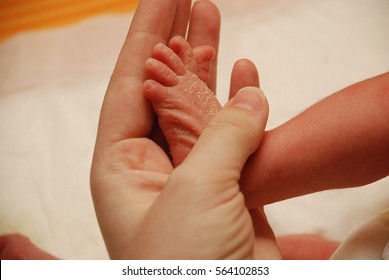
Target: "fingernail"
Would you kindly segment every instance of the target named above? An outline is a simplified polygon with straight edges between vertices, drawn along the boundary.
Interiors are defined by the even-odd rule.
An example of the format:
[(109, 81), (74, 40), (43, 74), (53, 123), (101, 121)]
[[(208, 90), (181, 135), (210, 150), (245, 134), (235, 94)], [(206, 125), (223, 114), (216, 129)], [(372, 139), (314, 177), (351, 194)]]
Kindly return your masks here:
[(232, 100), (232, 106), (252, 111), (259, 111), (263, 108), (266, 101), (266, 98), (263, 92), (260, 88), (254, 87), (245, 87), (240, 90)]

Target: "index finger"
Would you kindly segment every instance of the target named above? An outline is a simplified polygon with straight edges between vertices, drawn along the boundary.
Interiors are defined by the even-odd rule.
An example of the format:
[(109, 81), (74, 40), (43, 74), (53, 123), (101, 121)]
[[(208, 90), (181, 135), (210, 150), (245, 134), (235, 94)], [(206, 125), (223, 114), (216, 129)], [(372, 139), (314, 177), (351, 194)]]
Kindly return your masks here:
[(208, 87), (214, 92), (216, 91), (216, 87), (217, 55), (219, 46), (220, 34), (220, 14), (218, 8), (211, 1), (206, 0), (202, 1), (197, 1), (193, 6), (188, 34), (188, 40), (192, 47), (193, 48), (204, 45), (210, 45), (216, 50), (216, 54), (212, 60), (210, 68), (209, 75)]
[[(115, 68), (115, 71), (122, 71), (130, 76), (144, 72), (135, 69), (143, 69), (145, 59), (150, 57), (152, 49), (157, 43), (161, 42), (166, 43), (169, 37), (175, 18), (177, 6), (177, 0), (161, 0), (157, 1), (153, 0), (142, 0), (139, 4), (132, 21), (129, 31), (118, 59), (118, 62)], [(139, 76), (143, 77), (143, 73)]]
[(121, 51), (107, 90), (100, 116), (98, 139), (98, 143), (103, 145), (117, 142), (121, 140), (129, 138), (146, 137), (150, 133), (153, 123), (152, 111), (148, 102), (143, 95), (144, 68), (145, 60), (151, 56), (152, 49), (157, 43), (162, 42), (166, 43), (173, 29), (177, 29), (180, 23), (186, 28), (188, 18), (181, 16), (179, 20), (175, 20), (177, 13), (181, 13), (181, 11), (190, 8), (190, 1), (186, 0), (180, 2), (178, 6), (178, 0), (142, 0), (139, 4), (133, 19), (127, 36)]
[(187, 26), (191, 11), (191, 0), (179, 0), (177, 4), (176, 14), (172, 29), (171, 30), (170, 38), (172, 38), (178, 35), (185, 38), (186, 36)]

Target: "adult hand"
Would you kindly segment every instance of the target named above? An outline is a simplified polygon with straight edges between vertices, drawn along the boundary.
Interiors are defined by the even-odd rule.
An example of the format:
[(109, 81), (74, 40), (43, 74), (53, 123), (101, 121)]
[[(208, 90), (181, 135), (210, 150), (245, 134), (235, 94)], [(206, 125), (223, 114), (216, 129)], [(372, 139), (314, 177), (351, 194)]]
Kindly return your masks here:
[[(256, 88), (244, 88), (215, 117), (205, 129), (185, 161), (173, 171), (163, 169), (169, 161), (166, 157), (156, 158), (147, 158), (143, 166), (135, 165), (133, 157), (135, 151), (129, 147), (131, 153), (124, 155), (127, 160), (120, 164), (112, 165), (112, 169), (98, 169), (98, 179), (104, 180), (95, 182), (98, 188), (106, 190), (105, 197), (97, 197), (96, 210), (105, 211), (100, 218), (102, 229), (111, 257), (117, 258), (156, 259), (164, 258), (173, 259), (222, 259), (226, 258), (247, 259), (259, 256), (267, 258), (279, 258), (280, 254), (274, 240), (265, 236), (255, 237), (255, 233), (260, 233), (256, 223), (252, 223), (252, 215), (259, 222), (258, 212), (253, 212), (251, 217), (245, 205), (238, 183), (242, 169), (249, 156), (257, 149), (263, 135), (268, 115), (268, 104), (262, 92)], [(138, 146), (143, 149), (137, 153), (146, 154), (150, 151), (146, 147)], [(108, 208), (99, 202), (110, 203)], [(144, 139), (136, 139), (136, 144)]]
[[(281, 258), (278, 249), (273, 239), (255, 238), (255, 226), (247, 209), (238, 183), (241, 171), (247, 159), (257, 148), (264, 132), (268, 114), (268, 107), (266, 99), (259, 89), (253, 88), (245, 88), (238, 93), (214, 118), (205, 129), (184, 162), (172, 172), (165, 183), (155, 190), (154, 200), (150, 200), (148, 207), (142, 210), (142, 219), (137, 227), (132, 229), (136, 236), (129, 249), (131, 256), (136, 258), (199, 259), (249, 259), (254, 257), (271, 258)], [(254, 217), (258, 220), (262, 217)]]
[[(110, 82), (102, 110), (91, 173), (91, 187), (97, 215), (108, 250), (112, 258), (137, 258), (141, 256), (132, 247), (143, 233), (139, 230), (146, 219), (147, 213), (156, 200), (173, 168), (167, 156), (157, 143), (157, 139), (149, 136), (158, 130), (153, 121), (153, 114), (143, 96), (144, 64), (155, 44), (159, 42), (167, 42), (172, 36), (185, 34), (188, 19), (190, 12), (190, 1), (164, 0), (157, 6), (150, 0), (145, 0), (140, 3)], [(198, 1), (192, 10), (191, 23), (188, 33), (188, 40), (193, 47), (206, 44), (212, 45), (217, 51), (220, 23), (220, 18), (216, 8), (210, 1)], [(246, 85), (258, 86), (259, 82), (255, 66), (244, 60), (237, 63), (233, 71), (231, 86), (231, 96), (234, 96), (237, 90)], [(262, 210), (251, 210), (249, 214), (253, 217), (257, 248), (274, 247), (272, 231), (268, 226)], [(216, 78), (216, 57), (211, 67), (209, 85), (210, 89), (215, 90)], [(255, 250), (257, 256), (268, 250)], [(278, 257), (277, 253), (271, 256), (265, 254), (260, 257)], [(140, 251), (143, 246), (139, 244)]]
[[(151, 54), (152, 48), (159, 42), (165, 43), (173, 36), (178, 35), (185, 36), (191, 5), (191, 0), (167, 0), (159, 1), (157, 6), (154, 1), (144, 0), (140, 2), (107, 90), (101, 114), (99, 126), (91, 172), (91, 189), (97, 215), (107, 248), (112, 258), (138, 258), (146, 252), (152, 250), (158, 253), (158, 248), (152, 248), (138, 242), (143, 235), (140, 230), (144, 225), (148, 213), (160, 194), (167, 179), (173, 168), (169, 159), (163, 150), (150, 136), (155, 129), (151, 108), (143, 96), (144, 66), (145, 61)], [(210, 1), (198, 1), (193, 7), (188, 34), (188, 39), (191, 45), (195, 46), (207, 44), (213, 46), (217, 51), (220, 25), (220, 17), (217, 9)], [(216, 78), (216, 69), (211, 67), (209, 87), (214, 90)], [(153, 236), (147, 237), (156, 242), (160, 240), (157, 230)], [(136, 243), (139, 250), (133, 250)]]

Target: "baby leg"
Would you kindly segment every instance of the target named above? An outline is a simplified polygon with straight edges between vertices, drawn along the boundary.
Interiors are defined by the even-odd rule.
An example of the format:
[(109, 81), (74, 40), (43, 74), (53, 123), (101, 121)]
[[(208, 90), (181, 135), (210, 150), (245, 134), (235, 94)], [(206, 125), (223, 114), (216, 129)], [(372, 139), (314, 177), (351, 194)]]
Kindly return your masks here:
[(215, 53), (214, 49), (209, 46), (203, 46), (198, 48), (192, 49), (189, 44), (182, 37), (174, 37), (169, 43), (169, 47), (162, 44), (158, 44), (153, 51), (152, 57), (146, 61), (146, 72), (149, 78), (144, 84), (146, 97), (150, 100), (157, 115), (160, 127), (168, 143), (172, 157), (175, 166), (179, 165), (184, 159), (191, 149), (204, 128), (210, 120), (221, 107), (213, 92), (209, 90), (206, 83), (208, 79), (208, 72), (211, 59)]

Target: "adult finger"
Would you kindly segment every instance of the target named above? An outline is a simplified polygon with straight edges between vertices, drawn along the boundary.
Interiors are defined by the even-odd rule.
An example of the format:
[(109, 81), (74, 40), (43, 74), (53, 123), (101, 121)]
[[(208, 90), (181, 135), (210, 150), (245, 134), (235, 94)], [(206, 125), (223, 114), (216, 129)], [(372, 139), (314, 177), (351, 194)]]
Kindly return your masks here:
[(220, 14), (218, 9), (211, 1), (205, 0), (200, 0), (195, 3), (193, 7), (191, 16), (189, 29), (188, 34), (188, 40), (192, 47), (196, 47), (204, 45), (210, 45), (216, 50), (216, 54), (213, 58), (211, 62), (210, 71), (210, 78), (208, 82), (208, 87), (214, 92), (216, 92), (216, 81), (217, 59), (217, 55), (219, 46), (220, 32)]
[(197, 174), (199, 178), (206, 180), (206, 184), (216, 188), (218, 184), (222, 188), (226, 187), (219, 182), (224, 182), (229, 180), (237, 183), (239, 179), (240, 173), (247, 159), (257, 148), (261, 140), (267, 120), (268, 114), (268, 106), (267, 101), (262, 91), (258, 88), (244, 88), (218, 113), (204, 130), (193, 148), (191, 152), (181, 166), (181, 168), (188, 168)]
[[(135, 76), (143, 78), (143, 72), (138, 69), (143, 69), (145, 58), (150, 57), (153, 47), (160, 42), (166, 43), (169, 38), (173, 25), (176, 20), (176, 13), (178, 5), (176, 0), (159, 0), (157, 6), (155, 1), (151, 0), (141, 0), (135, 13), (128, 33), (116, 65), (115, 71), (123, 72), (129, 76)], [(180, 4), (180, 10), (184, 9)]]
[(233, 98), (240, 89), (247, 86), (260, 87), (259, 75), (256, 67), (254, 63), (247, 59), (242, 59), (237, 61), (234, 65), (231, 75), (231, 77), (229, 99)]
[(136, 11), (127, 36), (120, 54), (108, 87), (101, 113), (99, 127), (98, 140), (97, 144), (114, 143), (127, 138), (143, 137), (149, 134), (153, 123), (152, 112), (150, 106), (143, 95), (144, 67), (145, 61), (151, 54), (153, 47), (159, 42), (167, 43), (174, 21), (177, 8), (177, 0), (159, 0), (157, 6), (154, 0), (141, 0)]
[(172, 38), (177, 35), (185, 38), (189, 19), (191, 11), (191, 0), (179, 0), (177, 4), (176, 14), (171, 31), (170, 38)]
[(249, 212), (252, 220), (255, 236), (255, 242), (253, 256), (254, 254), (254, 259), (282, 259), (281, 253), (277, 243), (276, 242), (274, 233), (269, 224), (266, 215), (265, 215), (263, 207), (256, 209), (250, 209)]
[(0, 235), (0, 259), (3, 260), (54, 260), (58, 259), (58, 258), (40, 249), (31, 242), (30, 239), (23, 235), (19, 234), (8, 234), (4, 235)]

